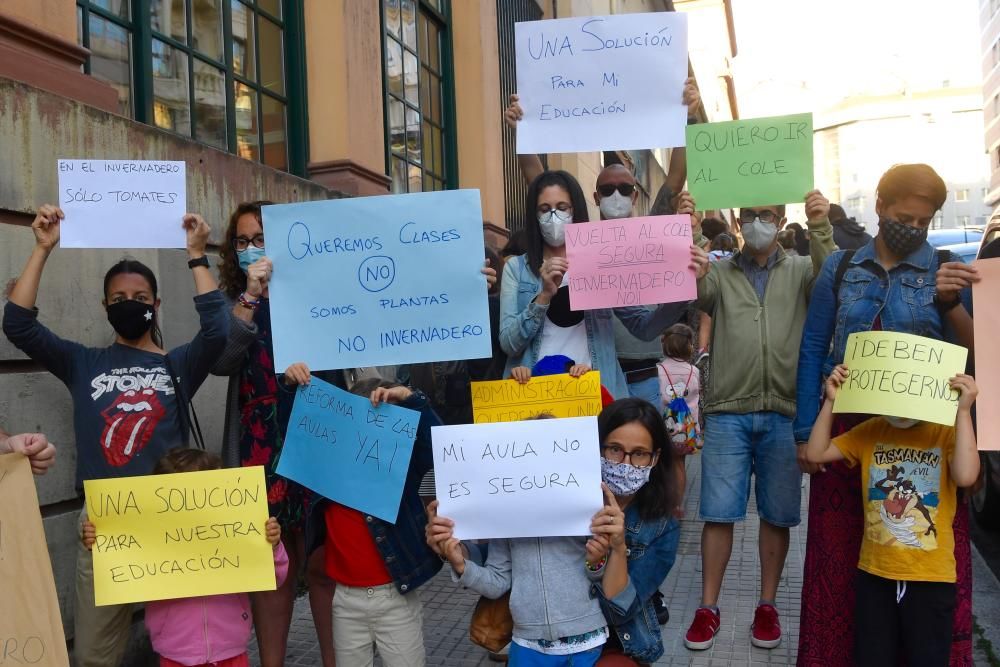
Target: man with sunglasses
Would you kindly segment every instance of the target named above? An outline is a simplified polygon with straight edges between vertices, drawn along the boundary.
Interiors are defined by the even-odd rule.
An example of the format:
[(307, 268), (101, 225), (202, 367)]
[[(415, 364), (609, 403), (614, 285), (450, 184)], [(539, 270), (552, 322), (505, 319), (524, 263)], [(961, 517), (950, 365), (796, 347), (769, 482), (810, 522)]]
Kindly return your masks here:
[(751, 644), (766, 649), (780, 645), (781, 628), (775, 603), (777, 588), (789, 546), (789, 528), (800, 523), (801, 476), (792, 425), (796, 404), (796, 370), (800, 341), (811, 289), (826, 257), (835, 249), (828, 215), (830, 203), (817, 189), (804, 195), (810, 233), (810, 257), (789, 256), (778, 246), (777, 235), (786, 222), (784, 204), (740, 209), (739, 225), (745, 245), (731, 258), (707, 264), (699, 270), (697, 307), (712, 317), (713, 375), (704, 403), (705, 420), (699, 517), (704, 523), (702, 535), (702, 601), (685, 636), (685, 645), (692, 650), (710, 649), (721, 624), (718, 600), (731, 553), (734, 523), (745, 519), (752, 473), (756, 479), (756, 502), (760, 518), (759, 547), (761, 570), (761, 594), (751, 629)]

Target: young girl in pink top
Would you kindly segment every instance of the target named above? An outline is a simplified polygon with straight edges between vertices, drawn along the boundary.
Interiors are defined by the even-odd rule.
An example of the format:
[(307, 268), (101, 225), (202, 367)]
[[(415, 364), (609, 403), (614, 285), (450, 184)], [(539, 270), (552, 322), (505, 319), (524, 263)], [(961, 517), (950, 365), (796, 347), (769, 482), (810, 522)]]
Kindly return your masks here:
[[(700, 447), (701, 433), (699, 423), (700, 374), (698, 368), (690, 363), (694, 350), (694, 331), (685, 324), (675, 324), (666, 330), (661, 339), (663, 351), (665, 356), (657, 366), (660, 387), (661, 409), (666, 413), (675, 414), (679, 411), (670, 409), (671, 403), (678, 399), (683, 399), (696, 427), (695, 437), (698, 443), (695, 447)], [(686, 485), (685, 455), (692, 454), (695, 450), (691, 445), (691, 434), (686, 432), (684, 423), (672, 423), (668, 420), (668, 428), (675, 450), (680, 456), (675, 457), (678, 485), (682, 495)], [(679, 519), (683, 512), (681, 503), (675, 512)]]
[[(145, 621), (154, 650), (160, 655), (160, 667), (249, 667), (247, 648), (253, 628), (249, 597), (245, 592), (208, 596), (155, 601), (146, 604)], [(161, 459), (153, 470), (154, 474), (166, 474), (220, 469), (223, 461), (217, 456), (198, 449), (174, 449)], [(265, 523), (265, 537), (273, 548), (277, 585), (281, 586), (287, 576), (288, 556), (280, 540), (280, 526), (273, 516)], [(83, 527), (83, 543), (90, 550), (96, 539), (96, 529), (88, 520)]]

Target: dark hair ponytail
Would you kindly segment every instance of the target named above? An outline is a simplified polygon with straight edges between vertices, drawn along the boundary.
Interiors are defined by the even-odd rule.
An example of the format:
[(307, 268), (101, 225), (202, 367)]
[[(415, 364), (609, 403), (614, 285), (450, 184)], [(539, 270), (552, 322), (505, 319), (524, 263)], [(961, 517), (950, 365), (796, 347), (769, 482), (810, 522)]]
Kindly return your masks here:
[(672, 515), (678, 500), (674, 469), (674, 451), (661, 415), (653, 405), (643, 399), (635, 398), (618, 399), (605, 408), (598, 417), (599, 438), (602, 446), (611, 433), (620, 427), (633, 422), (638, 422), (650, 434), (654, 454), (658, 454), (658, 458), (650, 473), (649, 481), (637, 492), (632, 502), (637, 506), (640, 515), (643, 519), (652, 520)]
[[(158, 298), (158, 284), (155, 276), (150, 268), (137, 260), (124, 258), (109, 268), (105, 275), (103, 285), (103, 290), (105, 301), (108, 297), (108, 291), (111, 280), (118, 275), (127, 274), (136, 274), (142, 276), (149, 284), (154, 300)], [(154, 320), (151, 335), (153, 343), (163, 349), (163, 341), (158, 319), (154, 316)]]

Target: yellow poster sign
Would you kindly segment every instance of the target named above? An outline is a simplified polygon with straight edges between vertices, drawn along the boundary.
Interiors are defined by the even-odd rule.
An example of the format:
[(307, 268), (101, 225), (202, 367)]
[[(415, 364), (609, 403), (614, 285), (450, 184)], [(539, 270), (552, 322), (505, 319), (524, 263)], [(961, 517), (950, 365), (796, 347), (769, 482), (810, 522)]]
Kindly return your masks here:
[(567, 374), (533, 377), (523, 385), (514, 380), (475, 382), (471, 384), (474, 423), (486, 423), (520, 421), (533, 417), (541, 413), (549, 413), (556, 417), (596, 416), (602, 410), (600, 373), (592, 370), (579, 378), (573, 378)]
[(263, 467), (256, 467), (113, 479), (84, 481), (88, 516), (98, 532), (93, 550), (96, 605), (104, 605), (276, 589), (276, 582), (272, 548), (264, 536), (268, 510)]
[(913, 335), (889, 332), (864, 332), (849, 335), (843, 363), (849, 368), (849, 377), (838, 393), (834, 406), (834, 413), (857, 413), (896, 416), (949, 425), (955, 424), (959, 392), (950, 389), (949, 379), (964, 371), (968, 352), (965, 348), (936, 340)]
[(35, 485), (28, 460), (20, 454), (0, 455), (0, 583), (0, 665), (35, 665), (43, 667), (64, 667), (69, 664), (57, 596), (39, 508)]

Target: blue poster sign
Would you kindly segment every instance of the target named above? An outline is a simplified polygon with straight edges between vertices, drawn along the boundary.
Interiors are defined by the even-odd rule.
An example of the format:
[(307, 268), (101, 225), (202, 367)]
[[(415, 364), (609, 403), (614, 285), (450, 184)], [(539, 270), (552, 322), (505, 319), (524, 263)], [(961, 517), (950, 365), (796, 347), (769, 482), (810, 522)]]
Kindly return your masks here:
[(368, 398), (355, 395), (313, 376), (310, 384), (298, 388), (276, 472), (334, 501), (395, 524), (420, 418), (420, 412), (385, 403), (374, 409)]
[(478, 190), (459, 190), (334, 200), (267, 206), (262, 209), (266, 251), (275, 266), (269, 288), (275, 367), (279, 373), (295, 362), (305, 362), (313, 371), (488, 357), (492, 355), (486, 281), (481, 272), (484, 262), (484, 239)]

